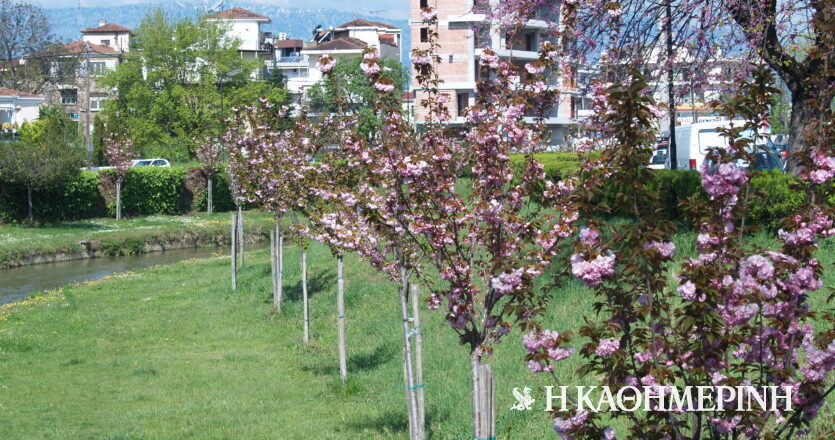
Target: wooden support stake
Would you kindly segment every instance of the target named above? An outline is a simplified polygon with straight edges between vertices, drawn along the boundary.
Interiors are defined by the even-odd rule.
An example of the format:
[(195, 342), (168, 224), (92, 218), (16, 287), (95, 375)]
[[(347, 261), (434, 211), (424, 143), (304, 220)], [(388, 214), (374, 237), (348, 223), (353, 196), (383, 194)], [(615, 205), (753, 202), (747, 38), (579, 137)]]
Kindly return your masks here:
[(272, 277), (273, 285), (273, 313), (278, 313), (275, 308), (280, 307), (276, 300), (278, 296), (278, 267), (276, 267), (275, 250), (276, 249), (275, 242), (275, 230), (270, 228), (270, 276)]
[(303, 248), (301, 255), (301, 272), (302, 284), (303, 306), (303, 344), (309, 344), (309, 307), (308, 302), (307, 279), (307, 264), (306, 249)]
[(278, 295), (279, 307), (283, 297), (283, 237), (279, 229), (277, 229), (278, 243), (277, 261), (278, 273)]
[(419, 287), (416, 283), (410, 285), (411, 290), (410, 294), (412, 303), (412, 313), (414, 341), (415, 359), (415, 373), (416, 383), (415, 388), (416, 392), (418, 440), (424, 440), (426, 436), (425, 431), (425, 406), (424, 383), (422, 349), (422, 331), (420, 320), (420, 308)]
[(337, 258), (337, 304), (338, 326), (338, 341), (339, 363), (339, 369), (340, 379), (344, 384), (347, 380), (347, 366), (345, 340), (345, 319), (344, 296), (343, 263), (343, 256), (340, 254)]
[(212, 205), (212, 178), (210, 174), (207, 178), (207, 214), (211, 215), (213, 206)]
[(474, 392), (473, 401), (474, 399), (473, 418), (475, 432), (474, 434), (476, 439), (491, 440), (495, 440), (495, 386), (491, 364), (482, 364), (473, 356), (472, 363), (473, 361), (474, 377), (475, 382), (473, 388)]
[(231, 263), (231, 280), (232, 290), (236, 292), (237, 286), (236, 273), (237, 271), (236, 262), (236, 227), (235, 214), (232, 214), (230, 223), (231, 225), (230, 238), (231, 236), (231, 251), (230, 255)]
[(238, 232), (239, 254), (239, 266), (242, 267), (244, 266), (245, 234), (244, 231), (244, 221), (242, 213), (241, 207), (239, 204), (237, 208), (238, 224)]
[(409, 318), (408, 303), (409, 290), (407, 268), (401, 265), (399, 268), (400, 276), (400, 282), (399, 291), (403, 339), (404, 388), (406, 392), (410, 440), (417, 440), (418, 436), (417, 417), (417, 406), (415, 388), (414, 372), (412, 360), (411, 333), (411, 319)]

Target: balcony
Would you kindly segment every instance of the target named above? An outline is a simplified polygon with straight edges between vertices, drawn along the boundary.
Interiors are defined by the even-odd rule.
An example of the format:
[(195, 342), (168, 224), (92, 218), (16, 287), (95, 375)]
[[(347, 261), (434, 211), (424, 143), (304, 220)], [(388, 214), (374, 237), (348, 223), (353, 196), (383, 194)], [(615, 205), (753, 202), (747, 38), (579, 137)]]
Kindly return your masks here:
[[(534, 61), (539, 59), (539, 53), (536, 51), (514, 50), (507, 49), (503, 48), (493, 48), (494, 52), (501, 58), (511, 58), (514, 60), (530, 61)], [(483, 51), (482, 49), (476, 49), (476, 56), (480, 57)]]
[(294, 67), (309, 66), (309, 55), (294, 55), (296, 56), (277, 57), (271, 61), (267, 61), (267, 63), (271, 63), (273, 66), (282, 67)]

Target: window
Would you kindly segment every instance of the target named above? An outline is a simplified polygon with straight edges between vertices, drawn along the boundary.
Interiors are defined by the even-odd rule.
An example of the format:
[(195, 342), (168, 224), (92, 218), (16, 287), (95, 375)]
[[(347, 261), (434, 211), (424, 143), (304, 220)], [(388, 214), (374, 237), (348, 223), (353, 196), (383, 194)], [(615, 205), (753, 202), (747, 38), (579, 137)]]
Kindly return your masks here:
[(525, 34), (525, 50), (528, 51), (534, 51), (535, 49), (535, 35), (530, 33), (526, 33), (528, 34)]
[(77, 105), (77, 89), (65, 89), (60, 91), (61, 99), (61, 103), (64, 105)]
[(420, 0), (420, 8), (427, 8), (428, 6), (428, 0)]
[(105, 104), (106, 96), (97, 95), (93, 95), (90, 99), (90, 107), (91, 111), (96, 111), (103, 110)]
[(99, 76), (104, 75), (107, 69), (106, 63), (104, 62), (90, 62), (90, 74), (93, 76)]
[(106, 40), (101, 40), (101, 44), (106, 46), (110, 46), (110, 40), (108, 39)]
[(469, 105), (469, 93), (457, 93), (456, 98), (457, 96), (457, 112), (458, 116), (465, 116), (465, 112)]
[(420, 42), (428, 42), (429, 40), (428, 32), (428, 28), (424, 27), (420, 28)]

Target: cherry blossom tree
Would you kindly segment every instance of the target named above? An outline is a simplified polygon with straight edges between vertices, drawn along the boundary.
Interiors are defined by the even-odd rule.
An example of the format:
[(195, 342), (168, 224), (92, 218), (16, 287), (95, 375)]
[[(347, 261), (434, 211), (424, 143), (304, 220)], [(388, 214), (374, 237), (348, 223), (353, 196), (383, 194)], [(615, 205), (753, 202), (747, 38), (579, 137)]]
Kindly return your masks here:
[[(449, 126), (450, 118), (435, 70), (438, 33), (429, 27), (429, 48), (412, 52), (418, 86), (427, 93), (422, 103), (430, 118), (420, 134), (413, 132), (397, 109), (385, 109), (383, 129), (377, 142), (346, 142), (346, 150), (381, 180), (370, 186), (358, 211), (375, 211), (375, 226), (392, 229), (400, 242), (394, 248), (417, 253), (404, 264), (420, 263), (440, 274), (441, 283), (424, 276), (423, 281), (430, 290), (429, 306), (437, 309), (445, 302), (446, 318), (470, 352), (473, 386), (474, 429), (476, 438), (489, 437), (494, 430), (490, 394), (479, 382), (492, 380), (481, 374), (494, 346), (512, 327), (514, 322), (525, 322), (537, 313), (543, 299), (532, 284), (557, 253), (558, 244), (572, 234), (576, 213), (572, 201), (564, 198), (570, 191), (572, 182), (545, 183), (547, 189), (536, 204), (532, 197), (545, 179), (541, 166), (532, 155), (540, 149), (545, 134), (540, 120), (547, 115), (557, 91), (543, 80), (543, 73), (554, 66), (558, 47), (545, 44), (538, 60), (520, 69), (486, 49), (481, 58), (478, 103), (469, 112), (465, 139), (461, 140)], [(368, 74), (379, 93), (390, 93), (393, 87), (375, 76), (373, 54), (365, 54)], [(511, 152), (526, 153), (525, 170), (517, 177), (509, 163)], [(430, 26), (438, 23), (434, 11), (425, 8), (423, 18)], [(473, 180), (460, 182), (459, 178), (465, 168), (472, 168)], [(464, 183), (465, 189), (455, 186)]]
[(224, 138), (229, 148), (231, 169), (236, 183), (249, 202), (258, 204), (275, 216), (275, 237), (276, 259), (273, 263), (273, 285), (274, 313), (281, 313), (283, 252), (281, 221), (283, 216), (294, 209), (301, 209), (311, 197), (305, 174), (312, 166), (314, 147), (308, 138), (315, 137), (316, 128), (307, 122), (305, 115), (299, 115), (291, 129), (281, 130), (282, 121), (290, 110), (286, 107), (276, 109), (263, 97), (260, 103), (241, 109), (235, 109), (234, 125), (228, 130)]
[(124, 180), (128, 173), (135, 155), (133, 151), (132, 142), (128, 139), (118, 138), (115, 134), (111, 134), (105, 141), (105, 157), (108, 163), (113, 167), (116, 189), (116, 219), (121, 220), (121, 187)]
[(210, 138), (206, 138), (198, 147), (196, 151), (197, 158), (200, 162), (200, 168), (207, 180), (207, 213), (212, 214), (212, 179), (218, 168), (221, 162), (221, 147), (219, 143)]
[[(713, 439), (748, 438), (791, 438), (807, 429), (835, 384), (831, 383), (830, 371), (835, 367), (835, 334), (814, 330), (814, 318), (832, 323), (832, 312), (815, 313), (807, 302), (810, 295), (821, 287), (822, 266), (814, 257), (817, 239), (834, 234), (832, 208), (825, 200), (832, 195), (833, 155), (831, 122), (818, 122), (823, 138), (807, 138), (800, 174), (808, 199), (799, 212), (786, 220), (779, 235), (784, 245), (777, 251), (759, 248), (746, 242), (750, 227), (746, 223), (750, 173), (738, 164), (753, 163), (763, 116), (768, 114), (775, 90), (771, 72), (762, 66), (754, 66), (751, 78), (739, 84), (740, 94), (714, 106), (721, 114), (745, 116), (746, 124), (723, 131), (729, 146), (712, 150), (701, 171), (703, 186), (710, 199), (707, 203), (690, 202), (689, 206), (698, 226), (696, 242), (699, 257), (684, 260), (677, 269), (670, 261), (676, 249), (671, 241), (672, 225), (658, 218), (659, 194), (645, 186), (651, 171), (644, 167), (654, 142), (652, 100), (645, 92), (646, 84), (636, 70), (628, 83), (609, 86), (607, 105), (599, 110), (614, 139), (592, 166), (591, 186), (615, 185), (618, 194), (612, 206), (585, 203), (580, 210), (585, 226), (581, 231), (571, 260), (573, 274), (596, 292), (595, 317), (587, 317), (579, 333), (587, 340), (577, 352), (584, 359), (579, 371), (602, 380), (615, 393), (645, 386), (656, 400), (639, 413), (614, 412), (610, 417), (624, 419), (629, 437)], [(775, 386), (792, 391), (792, 411), (766, 410), (737, 411), (735, 405), (706, 413), (687, 408), (671, 412), (658, 407), (681, 384), (692, 386)], [(529, 369), (554, 375), (553, 364), (573, 355), (572, 335), (536, 327), (524, 338)], [(553, 426), (560, 438), (616, 438), (609, 419), (573, 406), (567, 411), (557, 411)], [(593, 219), (612, 210), (625, 214), (631, 221), (605, 232)], [(668, 287), (671, 272), (677, 274), (677, 286)], [(729, 398), (743, 400), (745, 394)], [(831, 119), (831, 110), (822, 112)]]

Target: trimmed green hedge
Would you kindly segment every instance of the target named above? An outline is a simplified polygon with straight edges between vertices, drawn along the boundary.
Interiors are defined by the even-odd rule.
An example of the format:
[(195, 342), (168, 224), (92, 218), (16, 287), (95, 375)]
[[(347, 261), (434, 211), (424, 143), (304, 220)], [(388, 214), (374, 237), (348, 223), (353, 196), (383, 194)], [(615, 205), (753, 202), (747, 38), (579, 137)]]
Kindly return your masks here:
[[(792, 189), (792, 184), (797, 182), (794, 176), (773, 171), (761, 172), (754, 173), (751, 179), (751, 192), (749, 196), (749, 212), (750, 224), (774, 230), (779, 229), (781, 220), (791, 213), (796, 211), (806, 196), (802, 192)], [(702, 188), (699, 172), (694, 170), (654, 170), (655, 179), (648, 183), (648, 187), (658, 191), (663, 202), (662, 213), (669, 220), (684, 221), (686, 217), (680, 203), (694, 195), (698, 198), (707, 199), (707, 195)], [(534, 156), (543, 165), (546, 178), (553, 181), (557, 181), (576, 172), (581, 164), (576, 153), (542, 153)], [(524, 171), (524, 158), (520, 155), (512, 155), (510, 165), (514, 168), (514, 176), (520, 176)], [(603, 196), (610, 205), (615, 195), (615, 188), (604, 188)]]
[[(122, 201), (124, 215), (181, 214), (192, 211), (206, 211), (206, 181), (201, 171), (195, 168), (177, 167), (166, 168), (144, 167), (131, 169), (122, 187)], [(77, 178), (60, 187), (35, 191), (33, 195), (35, 216), (39, 221), (54, 222), (115, 215), (115, 186), (112, 170), (98, 172), (82, 171)], [(782, 218), (795, 211), (803, 201), (804, 194), (791, 188), (794, 176), (773, 172), (758, 172), (753, 176), (749, 204), (751, 223), (771, 229), (777, 229)], [(701, 188), (700, 176), (697, 171), (682, 171), (656, 170), (654, 180), (648, 183), (649, 187), (658, 190), (662, 198), (665, 218), (682, 222), (686, 217), (679, 203), (695, 195), (702, 198), (708, 197)], [(19, 221), (26, 216), (26, 192), (23, 186), (0, 183), (0, 221), (9, 222)], [(579, 163), (576, 153), (544, 153), (536, 156), (544, 166), (546, 178), (556, 181), (577, 171)], [(213, 202), (216, 213), (234, 209), (226, 173), (220, 172), (213, 177)], [(522, 156), (515, 156), (510, 160), (516, 175), (521, 175), (524, 164)], [(604, 198), (614, 197), (614, 189), (604, 189)]]
[[(206, 211), (206, 181), (201, 171), (195, 168), (175, 167), (166, 168), (156, 167), (132, 168), (122, 185), (122, 200), (123, 214), (127, 216), (162, 214), (181, 214), (192, 211)], [(115, 215), (115, 182), (112, 169), (98, 172), (82, 171), (79, 176), (61, 186), (33, 191), (34, 216), (38, 221), (47, 222), (67, 221)], [(0, 221), (8, 223), (23, 220), (26, 216), (26, 192), (24, 186), (0, 182)], [(228, 176), (220, 171), (213, 178), (213, 196), (214, 212), (233, 210), (234, 206), (228, 184)]]
[[(33, 214), (36, 219), (48, 221), (67, 221), (93, 217), (101, 214), (104, 207), (104, 202), (97, 189), (99, 178), (97, 173), (89, 171), (82, 171), (76, 178), (59, 187), (44, 189), (37, 189), (33, 191)], [(25, 218), (27, 210), (26, 201), (26, 190), (24, 185), (0, 182), (0, 221), (8, 223)]]
[[(121, 186), (122, 210), (127, 215), (177, 214), (189, 211), (184, 196), (184, 176), (188, 170), (178, 167), (165, 168), (157, 167), (142, 167), (131, 169)], [(115, 216), (115, 179), (113, 170), (104, 170), (100, 176), (106, 189), (107, 211), (109, 216)]]

